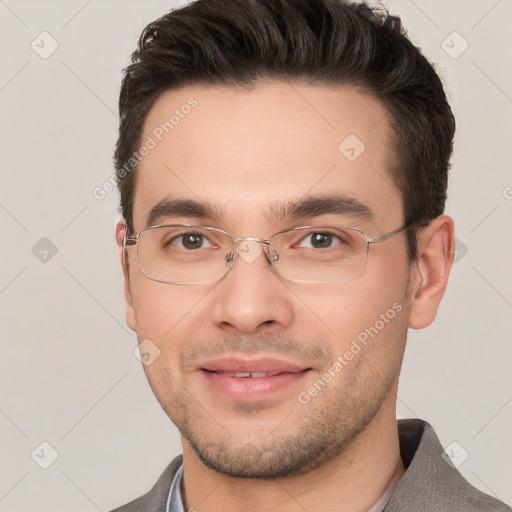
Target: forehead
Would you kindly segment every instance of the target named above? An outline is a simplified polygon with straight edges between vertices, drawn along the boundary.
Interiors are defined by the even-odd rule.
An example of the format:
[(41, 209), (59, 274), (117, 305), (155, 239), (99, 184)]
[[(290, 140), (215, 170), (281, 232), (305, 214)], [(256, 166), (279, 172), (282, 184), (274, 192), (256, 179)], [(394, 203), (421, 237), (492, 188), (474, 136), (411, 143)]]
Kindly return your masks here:
[(152, 208), (166, 197), (189, 199), (206, 203), (238, 223), (248, 219), (258, 222), (268, 218), (275, 206), (295, 202), (309, 196), (342, 195), (369, 206), (377, 221), (395, 217), (399, 223), (401, 216), (401, 201), (399, 191), (394, 187), (390, 169), (392, 155), (389, 143), (389, 127), (384, 107), (375, 98), (349, 87), (313, 86), (297, 83), (272, 82), (259, 85), (251, 89), (191, 86), (166, 91), (159, 96), (145, 120), (141, 140), (149, 149), (138, 164), (134, 208), (134, 224), (140, 226)]

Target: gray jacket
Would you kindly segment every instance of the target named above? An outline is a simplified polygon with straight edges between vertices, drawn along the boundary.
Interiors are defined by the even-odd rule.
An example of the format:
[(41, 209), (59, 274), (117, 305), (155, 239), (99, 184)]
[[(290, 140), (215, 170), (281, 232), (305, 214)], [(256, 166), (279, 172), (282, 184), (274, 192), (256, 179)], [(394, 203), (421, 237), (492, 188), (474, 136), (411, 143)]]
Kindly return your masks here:
[[(480, 512), (484, 511), (497, 512), (512, 512), (511, 508), (498, 500), (483, 493), (469, 484), (458, 471), (442, 458), (443, 449), (432, 427), (426, 422), (416, 419), (398, 420), (401, 455), (406, 471), (383, 512)], [(182, 456), (178, 456), (169, 465), (151, 490), (143, 496), (111, 512), (165, 512), (167, 498), (173, 477), (182, 463)]]

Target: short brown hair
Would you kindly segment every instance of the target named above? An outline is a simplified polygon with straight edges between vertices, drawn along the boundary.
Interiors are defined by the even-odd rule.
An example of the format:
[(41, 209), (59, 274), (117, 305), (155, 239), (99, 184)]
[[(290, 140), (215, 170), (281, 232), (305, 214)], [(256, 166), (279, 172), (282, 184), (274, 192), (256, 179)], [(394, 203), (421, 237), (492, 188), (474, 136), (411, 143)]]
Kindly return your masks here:
[(156, 99), (164, 91), (181, 86), (197, 84), (253, 87), (262, 79), (290, 80), (297, 79), (313, 85), (353, 85), (378, 98), (387, 109), (392, 130), (391, 162), (393, 179), (402, 196), (405, 223), (411, 225), (407, 232), (409, 262), (417, 258), (416, 230), (444, 212), (455, 121), (440, 80), (432, 65), (408, 39), (399, 18), (390, 15), (382, 8), (340, 0), (196, 0), (157, 19), (145, 28), (129, 65), (124, 71), (119, 103), (120, 122), (119, 135), (114, 157), (121, 199), (120, 210), (130, 229), (133, 225), (133, 205), (136, 164), (126, 173), (126, 165), (140, 144), (144, 121)]

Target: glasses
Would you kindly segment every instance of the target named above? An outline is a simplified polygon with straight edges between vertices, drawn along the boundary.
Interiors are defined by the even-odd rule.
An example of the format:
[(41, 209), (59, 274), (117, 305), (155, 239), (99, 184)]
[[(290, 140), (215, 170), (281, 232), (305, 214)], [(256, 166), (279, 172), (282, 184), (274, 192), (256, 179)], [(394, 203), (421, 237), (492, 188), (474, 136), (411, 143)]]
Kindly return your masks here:
[(152, 226), (144, 229), (132, 236), (128, 236), (125, 228), (124, 247), (135, 245), (138, 264), (142, 273), (152, 280), (170, 284), (207, 284), (219, 281), (231, 270), (238, 255), (249, 264), (260, 257), (262, 245), (267, 259), (276, 273), (282, 278), (291, 281), (305, 283), (340, 283), (359, 278), (365, 272), (370, 244), (382, 242), (405, 230), (408, 225), (377, 237), (370, 237), (356, 227), (310, 226), (297, 227), (276, 233), (267, 240), (251, 237), (231, 238), (227, 232), (217, 228), (184, 224)]

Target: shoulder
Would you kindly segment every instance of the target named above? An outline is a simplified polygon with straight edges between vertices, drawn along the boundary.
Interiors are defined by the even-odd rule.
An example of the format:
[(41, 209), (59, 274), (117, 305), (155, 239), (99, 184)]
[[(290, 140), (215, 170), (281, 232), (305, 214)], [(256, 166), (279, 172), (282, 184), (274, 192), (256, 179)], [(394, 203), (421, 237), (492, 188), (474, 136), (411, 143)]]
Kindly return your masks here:
[(173, 460), (167, 467), (150, 491), (146, 494), (122, 506), (111, 511), (112, 512), (164, 512), (172, 480), (182, 463), (182, 456), (180, 455)]
[(405, 511), (410, 512), (427, 510), (441, 512), (511, 512), (512, 509), (500, 501), (480, 491), (467, 482), (456, 468), (452, 465), (449, 457), (445, 454), (442, 446), (431, 425), (421, 420), (400, 420), (398, 424), (401, 455), (407, 469), (385, 510), (387, 512), (394, 512)]

